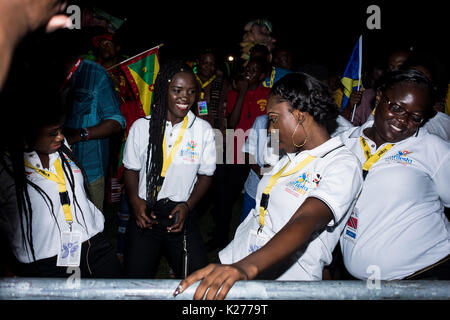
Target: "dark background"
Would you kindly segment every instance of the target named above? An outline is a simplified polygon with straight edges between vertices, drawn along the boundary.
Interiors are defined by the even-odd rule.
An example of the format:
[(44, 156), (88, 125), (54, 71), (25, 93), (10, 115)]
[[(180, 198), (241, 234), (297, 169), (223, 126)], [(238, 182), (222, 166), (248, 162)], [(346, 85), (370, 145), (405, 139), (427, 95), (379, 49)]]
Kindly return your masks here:
[[(114, 16), (127, 19), (118, 34), (122, 44), (123, 51), (131, 55), (164, 42), (160, 52), (162, 56), (192, 59), (201, 48), (206, 47), (214, 48), (223, 56), (230, 54), (240, 57), (240, 48), (245, 24), (255, 18), (266, 18), (273, 23), (273, 35), (277, 40), (276, 45), (289, 47), (293, 50), (296, 67), (310, 62), (323, 64), (334, 70), (342, 72), (345, 67), (359, 35), (363, 34), (364, 63), (386, 57), (395, 48), (411, 48), (435, 52), (445, 63), (448, 58), (448, 18), (443, 1), (326, 1), (314, 0), (304, 1), (300, 0), (288, 1), (284, 0), (260, 1), (233, 0), (225, 1), (145, 1), (129, 0), (125, 1), (81, 0), (77, 2), (81, 7), (94, 5)], [(377, 4), (381, 10), (381, 30), (369, 30), (366, 26), (366, 20), (370, 15), (365, 12), (370, 4)]]

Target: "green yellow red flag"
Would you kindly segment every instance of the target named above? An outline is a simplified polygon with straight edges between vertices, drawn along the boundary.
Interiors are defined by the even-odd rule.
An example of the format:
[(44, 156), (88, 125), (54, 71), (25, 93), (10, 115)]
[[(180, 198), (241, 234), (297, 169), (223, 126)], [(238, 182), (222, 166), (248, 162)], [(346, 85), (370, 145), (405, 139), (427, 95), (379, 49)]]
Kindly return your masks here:
[(127, 78), (130, 83), (137, 100), (140, 108), (142, 108), (146, 116), (150, 115), (150, 110), (155, 80), (159, 71), (159, 46), (145, 51), (131, 58), (124, 61), (120, 65)]

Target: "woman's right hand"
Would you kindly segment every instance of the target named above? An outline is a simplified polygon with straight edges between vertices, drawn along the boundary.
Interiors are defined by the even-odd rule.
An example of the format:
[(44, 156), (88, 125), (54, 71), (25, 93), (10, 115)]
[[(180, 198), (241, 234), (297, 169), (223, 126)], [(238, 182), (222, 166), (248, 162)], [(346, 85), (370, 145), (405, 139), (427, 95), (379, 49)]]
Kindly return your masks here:
[(136, 223), (139, 228), (146, 229), (152, 229), (153, 224), (157, 224), (156, 216), (155, 216), (154, 212), (151, 212), (150, 217), (147, 216), (146, 209), (146, 201), (140, 198), (139, 198), (135, 200), (134, 199), (132, 206), (133, 207), (133, 211), (136, 221)]
[(201, 283), (198, 286), (194, 295), (194, 300), (202, 300), (207, 291), (206, 298), (208, 300), (223, 300), (236, 281), (241, 280), (248, 280), (249, 278), (247, 274), (236, 264), (227, 265), (221, 264), (211, 264), (191, 274), (183, 280), (180, 283), (174, 293), (174, 297), (184, 291), (195, 282), (202, 279)]

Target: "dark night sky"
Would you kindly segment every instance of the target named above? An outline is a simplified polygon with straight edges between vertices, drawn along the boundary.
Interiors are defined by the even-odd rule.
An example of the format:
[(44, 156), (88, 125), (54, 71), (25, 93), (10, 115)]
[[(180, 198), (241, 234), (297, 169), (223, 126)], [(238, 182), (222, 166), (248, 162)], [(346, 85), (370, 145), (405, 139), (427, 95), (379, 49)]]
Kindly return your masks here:
[[(436, 51), (444, 58), (448, 60), (448, 50), (445, 45), (449, 29), (443, 1), (414, 2), (410, 1), (340, 1), (327, 2), (318, 0), (301, 1), (275, 0), (271, 2), (242, 1), (175, 1), (139, 1), (135, 0), (115, 1), (90, 0), (80, 3), (92, 3), (107, 12), (127, 20), (122, 29), (123, 47), (132, 54), (161, 43), (165, 44), (160, 54), (169, 56), (192, 57), (200, 47), (213, 47), (225, 55), (231, 53), (239, 55), (239, 44), (244, 33), (244, 25), (252, 19), (264, 17), (272, 21), (276, 43), (290, 46), (294, 51), (297, 65), (308, 63), (320, 63), (344, 69), (359, 34), (364, 34), (364, 52), (366, 57), (373, 58), (386, 53), (393, 47), (406, 46), (426, 47)], [(366, 21), (369, 16), (365, 11), (370, 4), (378, 4), (381, 10), (381, 30), (367, 30)]]

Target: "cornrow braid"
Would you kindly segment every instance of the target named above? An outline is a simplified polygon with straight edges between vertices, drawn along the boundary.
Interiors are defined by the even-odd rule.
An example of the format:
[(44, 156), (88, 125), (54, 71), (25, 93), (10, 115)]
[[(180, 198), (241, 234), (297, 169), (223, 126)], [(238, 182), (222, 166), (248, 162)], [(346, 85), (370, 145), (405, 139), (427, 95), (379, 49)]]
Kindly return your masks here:
[[(155, 82), (153, 100), (149, 128), (149, 141), (147, 149), (147, 160), (146, 165), (147, 171), (146, 180), (147, 192), (146, 196), (147, 202), (147, 212), (151, 212), (156, 204), (158, 194), (163, 182), (161, 175), (163, 164), (163, 140), (165, 131), (168, 103), (168, 97), (169, 83), (176, 74), (180, 72), (192, 72), (191, 68), (181, 60), (172, 60), (162, 65)], [(151, 163), (149, 160), (151, 157)]]
[(338, 109), (327, 86), (313, 77), (305, 73), (297, 72), (288, 74), (274, 84), (271, 91), (270, 95), (280, 95), (282, 98), (287, 100), (292, 107), (300, 111), (309, 113), (317, 123), (325, 128), (330, 135), (337, 129), (337, 124), (336, 120), (338, 115)]

